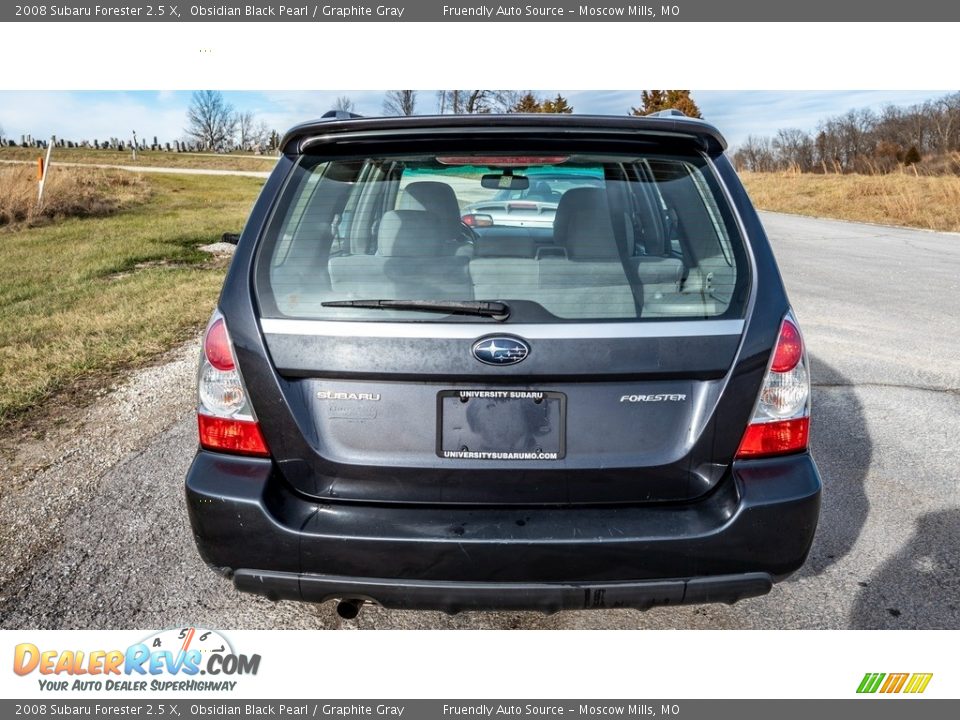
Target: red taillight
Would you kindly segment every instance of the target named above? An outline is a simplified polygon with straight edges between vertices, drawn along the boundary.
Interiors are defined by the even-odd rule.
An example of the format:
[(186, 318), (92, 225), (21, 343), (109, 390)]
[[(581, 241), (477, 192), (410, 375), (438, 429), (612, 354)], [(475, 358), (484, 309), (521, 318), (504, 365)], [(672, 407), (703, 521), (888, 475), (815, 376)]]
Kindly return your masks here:
[(259, 427), (257, 421), (213, 417), (198, 412), (198, 419), (200, 443), (203, 448), (210, 450), (263, 457), (269, 457), (269, 452)]
[(739, 445), (736, 455), (737, 459), (766, 457), (804, 451), (808, 448), (809, 437), (810, 387), (808, 370), (803, 341), (792, 312), (788, 312), (782, 323), (769, 368), (764, 378), (753, 414)]
[(235, 366), (229, 338), (224, 320), (221, 316), (208, 329), (204, 341), (204, 352), (209, 363), (216, 369), (220, 371), (232, 371)]
[(802, 358), (804, 350), (801, 336), (797, 327), (789, 319), (785, 319), (782, 324), (773, 359), (770, 369), (775, 372), (787, 372), (795, 368)]
[(493, 218), (490, 214), (471, 213), (462, 216), (461, 221), (466, 225), (470, 227), (490, 227), (494, 225)]
[(755, 458), (803, 451), (807, 448), (809, 432), (809, 417), (801, 417), (794, 419), (753, 424), (749, 425), (741, 441), (736, 458)]

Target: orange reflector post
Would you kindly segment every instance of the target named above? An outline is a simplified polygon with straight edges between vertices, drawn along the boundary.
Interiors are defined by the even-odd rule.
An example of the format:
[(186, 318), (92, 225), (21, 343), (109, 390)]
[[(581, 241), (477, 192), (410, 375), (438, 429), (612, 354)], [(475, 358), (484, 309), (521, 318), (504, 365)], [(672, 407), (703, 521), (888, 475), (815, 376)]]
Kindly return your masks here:
[(44, 161), (42, 157), (37, 157), (37, 180), (38, 182), (43, 179), (44, 171)]

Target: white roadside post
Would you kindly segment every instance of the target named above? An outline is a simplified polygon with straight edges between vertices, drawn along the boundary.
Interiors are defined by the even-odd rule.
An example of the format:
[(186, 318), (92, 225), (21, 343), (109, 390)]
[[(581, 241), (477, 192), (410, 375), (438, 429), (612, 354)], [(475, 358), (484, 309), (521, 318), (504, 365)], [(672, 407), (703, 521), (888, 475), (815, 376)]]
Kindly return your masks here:
[(132, 160), (135, 162), (137, 158), (137, 139), (135, 130), (131, 132), (133, 137), (132, 150)]
[(46, 157), (42, 168), (42, 172), (38, 184), (38, 206), (42, 205), (42, 201), (44, 190), (45, 181), (49, 172), (52, 150), (52, 149), (56, 142), (56, 136), (53, 134), (47, 147)]

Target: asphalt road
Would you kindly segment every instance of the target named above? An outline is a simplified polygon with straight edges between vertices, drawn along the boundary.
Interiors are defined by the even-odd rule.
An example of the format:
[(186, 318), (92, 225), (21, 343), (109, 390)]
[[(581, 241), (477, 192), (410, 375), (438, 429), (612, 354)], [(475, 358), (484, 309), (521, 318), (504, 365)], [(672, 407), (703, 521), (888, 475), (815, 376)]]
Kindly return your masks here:
[(137, 372), (85, 410), (63, 412), (60, 424), (24, 444), (0, 443), (0, 626), (7, 628), (148, 628), (190, 623), (223, 628), (960, 628), (960, 499), (956, 469), (960, 448), (960, 236), (767, 214), (764, 219), (813, 359), (814, 399), (813, 449), (825, 481), (823, 514), (808, 565), (767, 596), (728, 606), (575, 612), (546, 616), (530, 613), (471, 613), (454, 616), (365, 608), (357, 621), (339, 621), (332, 604), (273, 603), (237, 592), (202, 564), (193, 546), (182, 497), (182, 481), (196, 443), (192, 407), (196, 343), (179, 349), (157, 365)]

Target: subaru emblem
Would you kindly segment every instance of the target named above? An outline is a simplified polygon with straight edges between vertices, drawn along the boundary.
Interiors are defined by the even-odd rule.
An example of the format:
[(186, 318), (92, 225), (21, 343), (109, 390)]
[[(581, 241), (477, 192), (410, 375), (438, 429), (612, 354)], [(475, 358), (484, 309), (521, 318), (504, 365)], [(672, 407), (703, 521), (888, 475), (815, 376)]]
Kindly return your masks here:
[(529, 345), (524, 341), (509, 337), (497, 336), (480, 339), (474, 344), (472, 350), (474, 357), (483, 363), (491, 365), (507, 365), (519, 363), (527, 357), (530, 351)]

